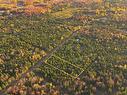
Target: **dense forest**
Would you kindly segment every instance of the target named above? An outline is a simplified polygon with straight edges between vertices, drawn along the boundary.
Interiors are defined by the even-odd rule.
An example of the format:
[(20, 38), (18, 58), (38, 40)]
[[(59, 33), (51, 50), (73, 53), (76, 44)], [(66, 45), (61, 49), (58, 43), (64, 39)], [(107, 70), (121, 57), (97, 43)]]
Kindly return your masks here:
[[(59, 0), (26, 0), (18, 2), (15, 0), (11, 0), (14, 2), (6, 2), (2, 3), (3, 0), (0, 0), (0, 66), (0, 95), (127, 95), (127, 5), (126, 0), (120, 0), (116, 2), (112, 0), (107, 0), (103, 1), (99, 0), (65, 0), (67, 1)], [(24, 3), (28, 1), (31, 3)], [(35, 1), (32, 3), (30, 2)]]

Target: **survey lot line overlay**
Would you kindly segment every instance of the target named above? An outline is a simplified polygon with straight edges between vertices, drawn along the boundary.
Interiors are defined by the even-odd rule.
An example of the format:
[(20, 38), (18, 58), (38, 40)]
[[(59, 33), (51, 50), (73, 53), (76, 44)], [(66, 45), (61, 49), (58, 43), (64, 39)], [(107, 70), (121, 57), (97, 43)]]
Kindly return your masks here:
[[(60, 48), (66, 43), (73, 37), (77, 35), (78, 35), (79, 31), (80, 31), (82, 30), (77, 30), (73, 32), (66, 38), (55, 48), (50, 51), (51, 52), (46, 55), (47, 56), (42, 57), (42, 59), (36, 64), (30, 67), (25, 73), (21, 74), (21, 77), (13, 81), (2, 90), (0, 91), (0, 95), (5, 95), (6, 91), (10, 86), (14, 86), (18, 81), (19, 83), (19, 80), (25, 77), (26, 77), (27, 73), (31, 72), (32, 71), (36, 68), (40, 66), (44, 63), (45, 63), (46, 60), (53, 55), (54, 51), (55, 52)], [(68, 76), (70, 76), (74, 78), (78, 78), (71, 75)], [(67, 73), (63, 71), (61, 71), (67, 74), (68, 75)], [(57, 67), (56, 69), (58, 69)], [(87, 30), (86, 31), (87, 33)]]
[(69, 74), (63, 70), (61, 70), (58, 68), (46, 62), (46, 64), (47, 64), (53, 68), (61, 72), (74, 79), (78, 77), (72, 76), (74, 75)]
[(84, 70), (84, 69), (77, 66), (66, 60), (56, 55), (51, 55), (69, 64), (79, 69)]
[[(63, 64), (70, 65), (70, 68), (73, 67), (74, 67), (76, 71), (76, 69), (81, 72), (78, 74), (79, 73), (75, 73), (74, 75), (72, 74), (68, 74), (70, 73), (66, 72), (59, 67), (55, 66), (54, 65), (54, 64), (49, 63), (46, 61), (47, 64), (53, 67), (58, 69), (58, 70), (63, 72), (63, 70), (65, 74), (71, 76), (73, 78), (77, 78), (82, 71), (83, 73), (84, 69), (77, 66), (70, 62), (59, 57), (55, 55), (50, 56), (52, 57), (53, 56), (54, 57), (58, 59), (60, 59), (58, 60), (65, 62)], [(63, 65), (60, 63), (57, 64), (60, 65), (58, 64)], [(65, 68), (68, 69), (69, 67)], [(50, 60), (50, 59), (49, 58), (49, 60)], [(77, 75), (75, 75), (75, 74), (76, 74)]]

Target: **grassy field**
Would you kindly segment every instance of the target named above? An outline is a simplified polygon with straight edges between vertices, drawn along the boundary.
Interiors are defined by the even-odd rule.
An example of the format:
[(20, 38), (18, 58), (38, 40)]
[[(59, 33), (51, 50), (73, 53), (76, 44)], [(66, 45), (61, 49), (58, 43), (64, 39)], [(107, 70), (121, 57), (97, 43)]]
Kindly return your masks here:
[[(127, 27), (126, 18), (124, 14), (121, 16), (116, 14), (120, 13), (119, 12), (118, 7), (122, 9), (120, 5), (115, 5), (115, 4), (110, 7), (106, 4), (90, 6), (88, 8), (84, 7), (66, 6), (53, 6), (51, 13), (26, 15), (22, 14), (18, 15), (8, 16), (0, 20), (0, 95), (3, 95), (3, 92), (6, 95), (126, 95), (127, 93), (127, 31)], [(116, 8), (114, 12), (111, 8), (113, 7)], [(104, 6), (104, 10), (101, 10), (102, 6)], [(91, 8), (95, 7), (95, 9)]]

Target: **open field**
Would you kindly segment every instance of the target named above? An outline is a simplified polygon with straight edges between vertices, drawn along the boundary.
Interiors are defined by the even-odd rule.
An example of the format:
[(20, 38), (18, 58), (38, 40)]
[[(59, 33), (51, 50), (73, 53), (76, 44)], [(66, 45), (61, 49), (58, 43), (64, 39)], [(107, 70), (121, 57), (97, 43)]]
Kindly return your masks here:
[(127, 6), (120, 3), (118, 4), (113, 4), (108, 2), (106, 3), (102, 3), (91, 5), (84, 5), (75, 3), (67, 4), (69, 3), (59, 4), (52, 6), (51, 11), (44, 14), (35, 14), (27, 15), (23, 14), (15, 15), (3, 15), (0, 21), (0, 95), (126, 95), (127, 93), (127, 21), (126, 12)]

